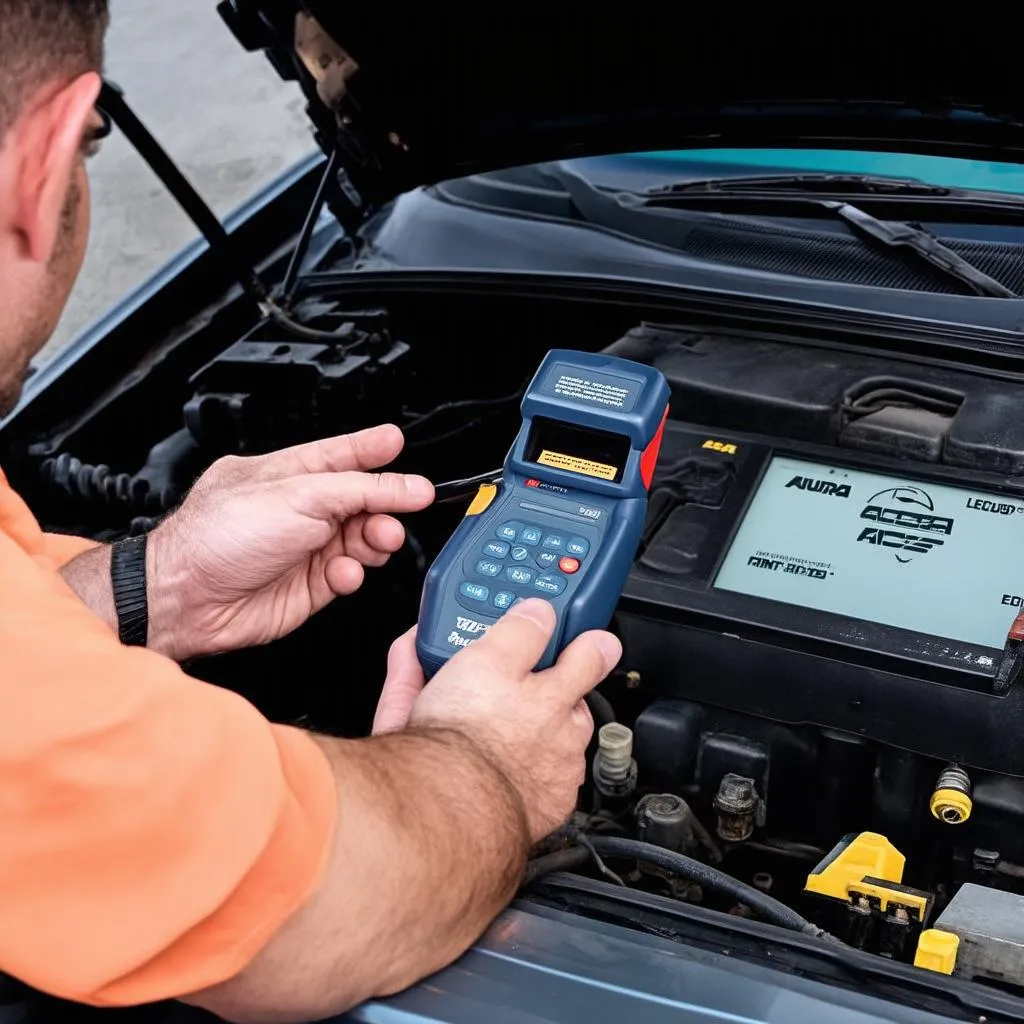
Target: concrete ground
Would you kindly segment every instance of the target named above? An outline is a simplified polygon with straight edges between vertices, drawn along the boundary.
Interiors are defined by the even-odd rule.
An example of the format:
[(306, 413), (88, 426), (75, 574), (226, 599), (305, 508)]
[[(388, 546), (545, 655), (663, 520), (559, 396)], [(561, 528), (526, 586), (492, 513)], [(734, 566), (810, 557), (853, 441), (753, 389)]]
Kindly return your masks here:
[[(261, 53), (247, 54), (235, 41), (216, 13), (216, 0), (111, 0), (112, 20), (107, 53), (107, 76), (123, 88), (127, 99), (217, 213), (224, 216), (314, 147), (297, 85), (282, 82)], [(196, 236), (196, 232), (139, 157), (116, 131), (89, 164), (93, 193), (92, 231), (84, 270), (60, 327), (39, 361), (44, 361)]]

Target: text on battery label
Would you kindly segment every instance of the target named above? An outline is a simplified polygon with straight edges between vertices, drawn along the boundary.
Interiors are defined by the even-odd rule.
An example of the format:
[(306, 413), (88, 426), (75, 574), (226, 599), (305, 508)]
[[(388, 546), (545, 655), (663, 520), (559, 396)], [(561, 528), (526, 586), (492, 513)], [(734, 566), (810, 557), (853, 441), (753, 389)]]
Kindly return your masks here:
[(557, 394), (572, 398), (596, 402), (622, 409), (630, 393), (628, 388), (606, 383), (599, 382), (580, 377), (563, 374), (556, 381), (554, 389)]

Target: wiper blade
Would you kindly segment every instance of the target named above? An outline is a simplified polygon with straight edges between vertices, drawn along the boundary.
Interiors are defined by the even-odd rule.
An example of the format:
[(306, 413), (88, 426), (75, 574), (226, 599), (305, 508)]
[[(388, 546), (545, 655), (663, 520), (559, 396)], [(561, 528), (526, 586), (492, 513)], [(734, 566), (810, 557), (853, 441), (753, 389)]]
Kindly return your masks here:
[(949, 277), (967, 286), (979, 296), (1007, 298), (1020, 298), (1016, 293), (969, 263), (922, 228), (905, 223), (882, 221), (848, 203), (824, 200), (809, 200), (815, 205), (833, 212), (859, 233), (888, 247), (908, 249)]
[(908, 249), (947, 276), (970, 288), (976, 294), (987, 297), (1020, 298), (1013, 291), (969, 263), (922, 228), (898, 221), (883, 221), (847, 202), (817, 198), (815, 190), (827, 193), (850, 191), (856, 187), (876, 195), (893, 194), (955, 198), (973, 195), (965, 191), (927, 185), (913, 179), (900, 179), (855, 175), (807, 175), (752, 177), (737, 179), (717, 179), (666, 186), (634, 195), (647, 207), (673, 207), (704, 196), (755, 201), (801, 203), (833, 212), (861, 235), (888, 247)]
[(656, 204), (658, 199), (697, 193), (720, 194), (738, 194), (767, 191), (794, 192), (806, 194), (843, 192), (870, 195), (911, 195), (935, 197), (964, 196), (976, 194), (965, 190), (927, 184), (917, 179), (857, 174), (810, 173), (812, 174), (771, 175), (719, 178), (679, 182), (650, 188), (643, 194)]
[[(902, 222), (884, 222), (848, 203), (795, 194), (775, 197), (751, 195), (740, 196), (742, 202), (751, 202), (759, 208), (773, 204), (826, 210), (844, 220), (861, 235), (885, 247), (906, 249), (948, 277), (983, 297), (1022, 298), (1016, 293), (969, 263), (922, 228)], [(664, 197), (665, 201), (659, 202), (648, 193), (625, 190), (610, 195), (580, 175), (563, 168), (558, 174), (575, 206), (584, 220), (662, 245), (678, 248), (676, 240), (678, 229), (673, 222), (676, 205), (682, 210), (688, 207), (693, 196)], [(709, 196), (709, 205), (714, 209), (716, 197), (729, 201), (735, 198), (724, 193), (719, 197)]]

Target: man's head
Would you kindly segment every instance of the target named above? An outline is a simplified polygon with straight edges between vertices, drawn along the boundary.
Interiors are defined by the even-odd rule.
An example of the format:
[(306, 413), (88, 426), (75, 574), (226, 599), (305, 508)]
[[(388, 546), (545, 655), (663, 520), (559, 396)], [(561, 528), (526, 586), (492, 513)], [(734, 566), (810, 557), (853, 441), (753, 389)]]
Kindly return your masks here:
[(89, 196), (84, 160), (102, 123), (95, 110), (108, 16), (108, 0), (0, 0), (0, 417), (16, 403), (28, 365), (55, 329), (83, 260), (89, 220)]

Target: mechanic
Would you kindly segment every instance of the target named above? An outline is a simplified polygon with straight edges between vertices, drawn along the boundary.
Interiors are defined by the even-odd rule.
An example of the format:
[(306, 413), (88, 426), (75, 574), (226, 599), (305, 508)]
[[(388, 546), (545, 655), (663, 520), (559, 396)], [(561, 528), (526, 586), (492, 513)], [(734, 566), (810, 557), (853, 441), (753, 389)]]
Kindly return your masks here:
[[(388, 425), (263, 456), (221, 459), (199, 480), (181, 508), (154, 529), (144, 550), (147, 646), (122, 644), (111, 590), (111, 548), (43, 533), (21, 500), (0, 481), (0, 902), (0, 970), (44, 991), (88, 1004), (116, 1006), (176, 997), (234, 1020), (319, 1019), (373, 996), (393, 993), (450, 962), (470, 945), (514, 893), (529, 846), (565, 821), (573, 806), (593, 725), (581, 698), (614, 666), (622, 649), (608, 632), (582, 635), (545, 673), (531, 673), (553, 630), (554, 612), (544, 601), (522, 602), (424, 687), (410, 631), (393, 644), (372, 738), (345, 742), (270, 723), (237, 694), (191, 679), (177, 661), (271, 641), (303, 623), (403, 544), (403, 528), (391, 514), (417, 511), (432, 502), (432, 486), (422, 477), (372, 472), (392, 461), (403, 445), (400, 430)], [(103, 123), (96, 110), (108, 0), (0, 0), (0, 417), (15, 405), (28, 364), (54, 329), (83, 259), (90, 207), (84, 159)]]

